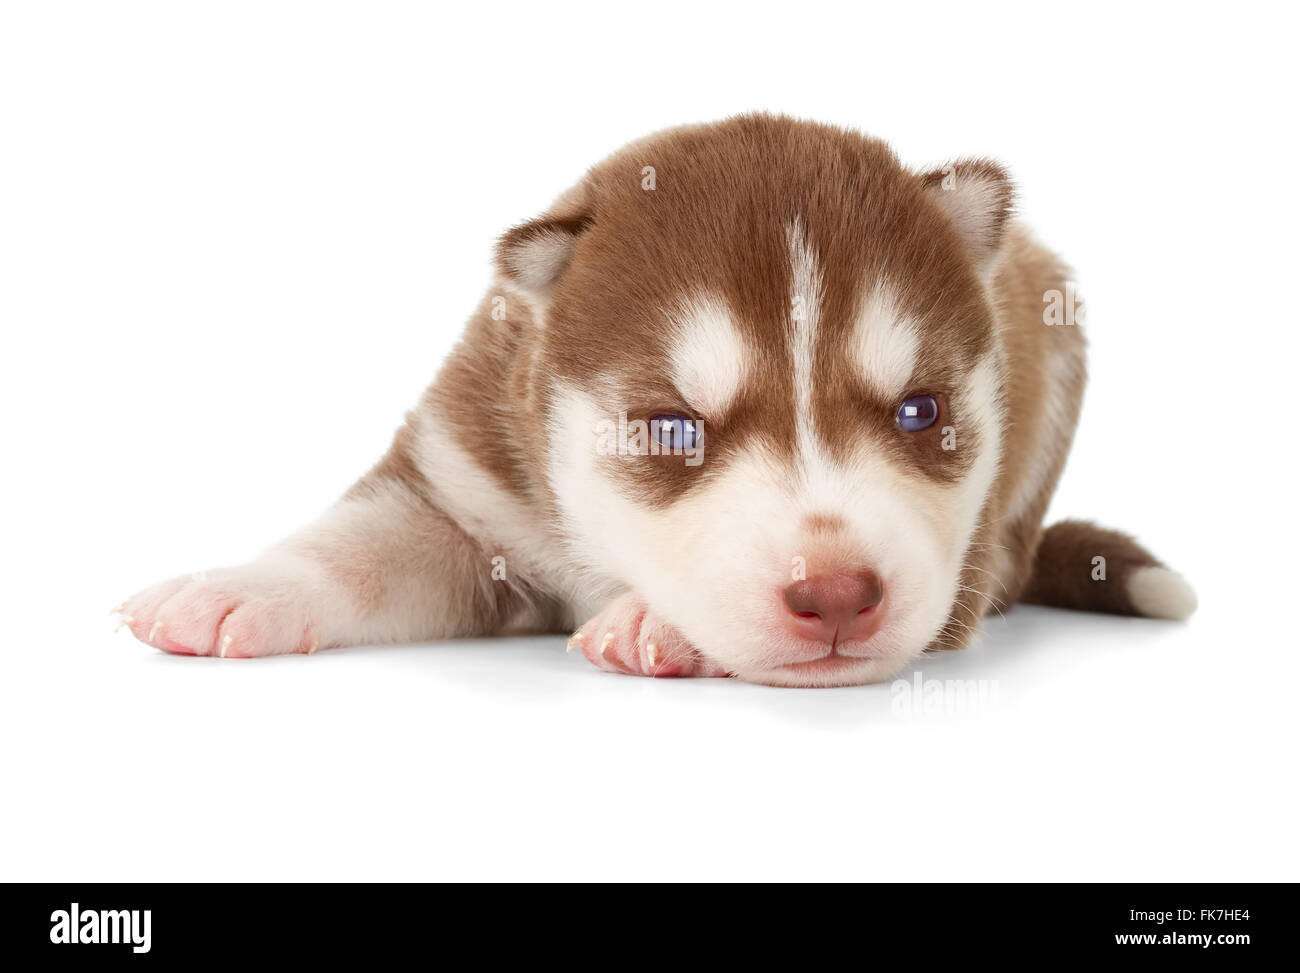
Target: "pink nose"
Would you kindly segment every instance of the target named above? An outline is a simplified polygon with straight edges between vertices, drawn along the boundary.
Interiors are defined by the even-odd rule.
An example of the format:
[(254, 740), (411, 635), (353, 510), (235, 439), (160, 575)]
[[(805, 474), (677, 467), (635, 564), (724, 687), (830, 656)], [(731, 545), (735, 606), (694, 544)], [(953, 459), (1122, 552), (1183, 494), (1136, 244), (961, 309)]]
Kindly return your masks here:
[(784, 589), (783, 598), (793, 630), (804, 638), (834, 645), (844, 641), (869, 637), (878, 626), (879, 606), (883, 598), (883, 589), (879, 577), (869, 569), (850, 573), (813, 577), (793, 583)]

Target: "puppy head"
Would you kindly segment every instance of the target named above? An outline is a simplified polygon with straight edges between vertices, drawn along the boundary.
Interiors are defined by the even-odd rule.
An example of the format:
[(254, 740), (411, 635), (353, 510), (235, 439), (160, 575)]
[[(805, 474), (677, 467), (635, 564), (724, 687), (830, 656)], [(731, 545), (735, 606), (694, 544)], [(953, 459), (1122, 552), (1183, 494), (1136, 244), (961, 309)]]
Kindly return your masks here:
[(599, 166), (547, 216), (507, 233), (498, 252), (502, 273), (535, 302), (541, 333), (535, 392), (547, 405), (548, 480), (577, 562), (628, 586), (704, 653), (749, 681), (798, 686), (855, 684), (886, 679), (937, 639), (953, 611), (961, 572), (999, 463), (1001, 377), (983, 280), (997, 249), (1011, 194), (1004, 172), (989, 162), (968, 163), (925, 176), (906, 171), (882, 143), (835, 128), (752, 115), (715, 125), (672, 131), (629, 147)]

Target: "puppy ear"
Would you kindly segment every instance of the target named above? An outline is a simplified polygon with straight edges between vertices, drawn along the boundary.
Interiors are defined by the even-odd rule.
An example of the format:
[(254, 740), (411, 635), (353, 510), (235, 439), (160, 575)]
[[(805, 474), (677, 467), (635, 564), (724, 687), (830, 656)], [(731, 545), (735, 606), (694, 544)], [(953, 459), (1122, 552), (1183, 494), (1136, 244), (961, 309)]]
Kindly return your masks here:
[(1013, 204), (1014, 192), (1008, 173), (1001, 165), (987, 158), (959, 161), (921, 176), (922, 183), (949, 218), (979, 268), (983, 269), (998, 250)]
[(538, 297), (545, 297), (566, 268), (579, 239), (594, 222), (588, 215), (568, 217), (544, 217), (518, 225), (503, 235), (496, 247), (497, 266), (501, 273), (528, 293)]

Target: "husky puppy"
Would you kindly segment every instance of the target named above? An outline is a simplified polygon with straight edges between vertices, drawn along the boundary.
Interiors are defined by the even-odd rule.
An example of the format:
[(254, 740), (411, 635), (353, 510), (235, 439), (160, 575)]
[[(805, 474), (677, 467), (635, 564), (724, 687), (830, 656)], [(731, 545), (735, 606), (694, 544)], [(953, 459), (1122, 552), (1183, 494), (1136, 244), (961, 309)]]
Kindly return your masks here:
[(1041, 524), (1075, 431), (1085, 377), (1085, 348), (1066, 266), (1011, 218), (1012, 188), (1005, 170), (989, 160), (962, 161), (930, 173), (909, 171), (883, 142), (834, 127), (761, 114), (663, 132), (628, 146), (592, 169), (542, 216), (506, 232), (496, 251), (496, 278), (457, 346), (381, 461), (324, 516), (246, 565), (168, 581), (134, 596), (121, 609), (134, 636), (168, 652), (233, 658), (309, 652), (334, 646), (563, 630), (597, 667), (647, 676), (723, 676), (782, 686), (843, 686), (887, 679), (925, 651), (965, 645), (987, 611), (1022, 601), (1104, 612), (1182, 619), (1196, 607), (1191, 587), (1126, 535), (1081, 522)]

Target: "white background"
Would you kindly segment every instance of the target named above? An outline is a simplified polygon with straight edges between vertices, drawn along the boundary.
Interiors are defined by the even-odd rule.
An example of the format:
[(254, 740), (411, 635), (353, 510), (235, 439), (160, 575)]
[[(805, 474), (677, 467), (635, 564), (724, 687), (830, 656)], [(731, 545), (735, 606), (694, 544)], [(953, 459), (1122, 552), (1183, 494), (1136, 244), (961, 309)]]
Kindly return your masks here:
[[(654, 3), (642, 4), (5, 4), (0, 15), (0, 276), (4, 638), (0, 642), (0, 878), (57, 880), (566, 878), (1109, 879), (1297, 879), (1295, 553), (1296, 183), (1294, 25), (1244, 3), (1218, 13), (1089, 4), (1051, 15), (1038, 6)], [(113, 631), (107, 610), (138, 588), (174, 574), (242, 561), (323, 509), (382, 452), (485, 288), (493, 237), (539, 210), (601, 156), (649, 130), (754, 109), (785, 111), (880, 134), (916, 166), (985, 152), (1006, 161), (1019, 181), (1023, 216), (1075, 265), (1088, 304), (1093, 376), (1076, 445), (1053, 511), (1132, 530), (1199, 587), (1202, 610), (1185, 626), (1024, 608), (991, 622), (979, 647), (922, 662), (925, 678), (997, 680), (997, 700), (944, 713), (894, 713), (889, 686), (823, 691), (776, 690), (723, 681), (656, 681), (600, 674), (555, 638), (358, 649), (250, 662), (168, 657)]]

